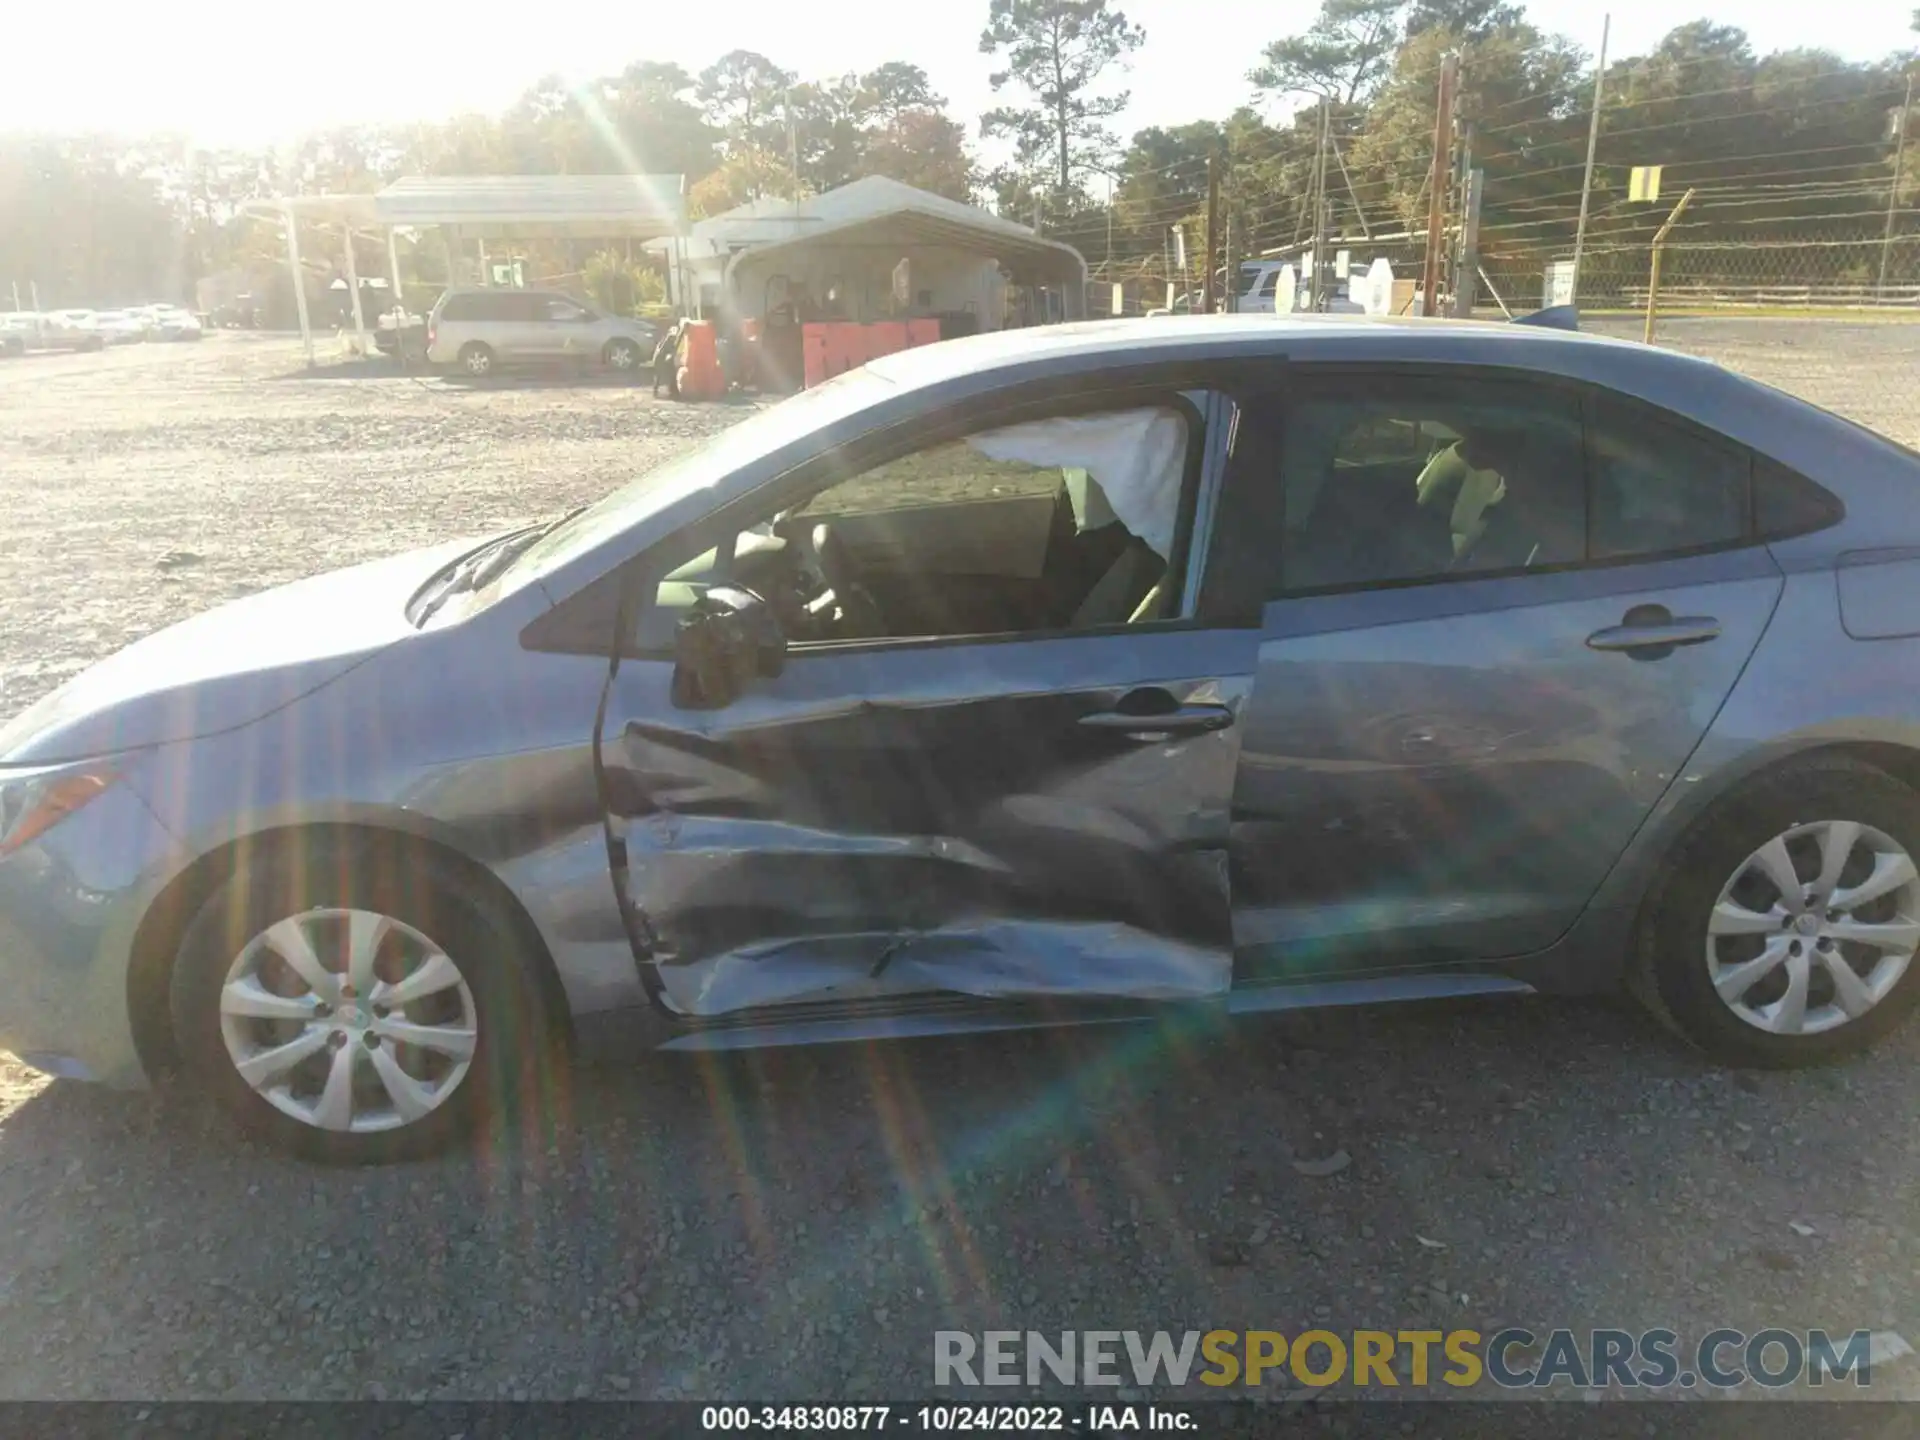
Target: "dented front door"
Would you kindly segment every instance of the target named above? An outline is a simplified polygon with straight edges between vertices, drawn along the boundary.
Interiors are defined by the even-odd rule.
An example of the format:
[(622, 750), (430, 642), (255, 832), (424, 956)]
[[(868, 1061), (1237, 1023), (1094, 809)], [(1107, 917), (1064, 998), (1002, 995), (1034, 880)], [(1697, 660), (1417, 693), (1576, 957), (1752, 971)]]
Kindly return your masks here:
[(667, 1005), (686, 1014), (719, 1015), (767, 1005), (947, 991), (992, 998), (1195, 999), (1225, 992), (1233, 969), (1226, 873), (1229, 807), (1258, 634), (1252, 629), (1176, 629), (804, 652), (721, 711), (676, 710), (670, 700), (671, 664), (641, 661), (621, 668), (603, 733), (612, 832), (641, 964), (652, 969)]

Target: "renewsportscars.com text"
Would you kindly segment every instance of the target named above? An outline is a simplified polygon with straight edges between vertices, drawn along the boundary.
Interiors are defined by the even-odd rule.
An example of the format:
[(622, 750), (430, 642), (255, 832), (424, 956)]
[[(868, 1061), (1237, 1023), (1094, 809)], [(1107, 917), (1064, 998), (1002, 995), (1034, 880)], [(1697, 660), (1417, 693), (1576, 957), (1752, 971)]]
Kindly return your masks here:
[(1484, 1336), (1475, 1330), (1306, 1330), (1290, 1336), (1277, 1331), (937, 1331), (933, 1342), (935, 1386), (1038, 1386), (1048, 1381), (1075, 1386), (1253, 1387), (1290, 1382), (1309, 1387), (1350, 1386), (1470, 1388), (1487, 1382), (1504, 1389), (1616, 1386), (1631, 1389), (1779, 1387), (1844, 1383), (1863, 1388), (1872, 1383), (1872, 1336), (1864, 1329), (1837, 1335), (1819, 1331), (1713, 1329), (1689, 1347), (1674, 1330), (1556, 1329), (1543, 1334), (1509, 1327)]

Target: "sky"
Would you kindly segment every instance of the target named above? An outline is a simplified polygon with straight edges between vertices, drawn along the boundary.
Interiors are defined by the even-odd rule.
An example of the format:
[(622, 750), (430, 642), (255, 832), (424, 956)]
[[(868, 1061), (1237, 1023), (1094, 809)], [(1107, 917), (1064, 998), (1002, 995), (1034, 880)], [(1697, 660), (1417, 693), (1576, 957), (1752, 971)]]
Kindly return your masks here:
[[(695, 72), (735, 45), (757, 50), (807, 79), (864, 70), (894, 59), (920, 64), (968, 127), (996, 100), (988, 79), (992, 63), (977, 50), (986, 0), (811, 0), (746, 0), (673, 8), (634, 0), (570, 0), (547, 6), (418, 3), (273, 7), (251, 0), (38, 0), (8, 6), (0, 40), (12, 62), (0, 87), (0, 129), (184, 135), (206, 146), (266, 146), (330, 125), (442, 118), (463, 111), (498, 111), (544, 73), (582, 79), (616, 71), (635, 59), (673, 60)], [(1253, 97), (1244, 77), (1266, 42), (1309, 23), (1316, 0), (1117, 0), (1148, 38), (1116, 85), (1132, 92), (1118, 131), (1224, 116)], [(1770, 0), (1716, 0), (1708, 19), (1745, 28), (1757, 51), (1818, 45), (1851, 60), (1873, 58), (1920, 42), (1909, 28), (1915, 0), (1853, 0), (1834, 8)], [(1669, 29), (1700, 13), (1673, 0), (1611, 0), (1611, 56), (1645, 51)], [(1534, 24), (1596, 49), (1607, 0), (1534, 0), (1526, 6)]]

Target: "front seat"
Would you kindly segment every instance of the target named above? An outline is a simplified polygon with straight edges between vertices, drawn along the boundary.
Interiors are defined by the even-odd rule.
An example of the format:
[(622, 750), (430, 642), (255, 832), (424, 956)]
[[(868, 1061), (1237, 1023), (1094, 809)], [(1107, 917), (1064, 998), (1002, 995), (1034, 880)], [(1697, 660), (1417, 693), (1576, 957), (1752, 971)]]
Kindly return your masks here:
[(1166, 571), (1166, 563), (1145, 541), (1132, 535), (1126, 545), (1078, 606), (1070, 620), (1070, 628), (1077, 629), (1126, 624), (1133, 620), (1155, 618), (1149, 614), (1138, 614)]

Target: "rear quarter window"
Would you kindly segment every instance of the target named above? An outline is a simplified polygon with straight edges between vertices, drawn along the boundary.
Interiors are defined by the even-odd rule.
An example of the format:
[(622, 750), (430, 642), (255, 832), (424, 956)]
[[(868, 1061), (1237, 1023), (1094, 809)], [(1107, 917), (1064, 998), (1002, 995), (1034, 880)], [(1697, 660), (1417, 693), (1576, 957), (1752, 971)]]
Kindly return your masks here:
[(1845, 512), (1838, 499), (1812, 481), (1779, 463), (1764, 457), (1755, 457), (1753, 473), (1753, 499), (1756, 531), (1761, 539), (1778, 539), (1819, 530), (1837, 522)]
[(1717, 442), (1640, 405), (1599, 394), (1590, 406), (1588, 427), (1589, 554), (1592, 559), (1625, 558), (1738, 543), (1748, 537), (1750, 455), (1736, 447)]

